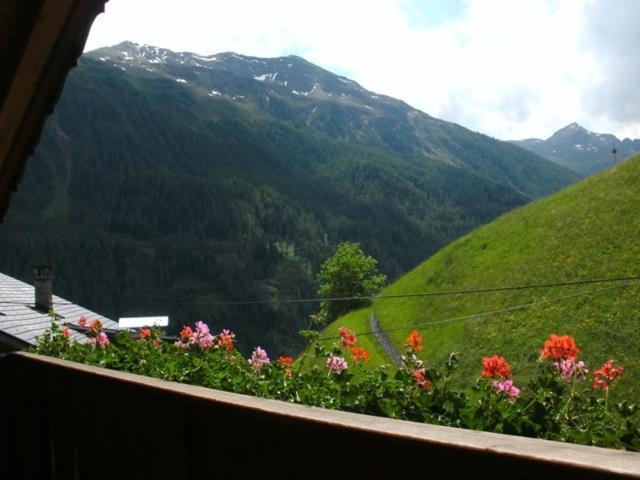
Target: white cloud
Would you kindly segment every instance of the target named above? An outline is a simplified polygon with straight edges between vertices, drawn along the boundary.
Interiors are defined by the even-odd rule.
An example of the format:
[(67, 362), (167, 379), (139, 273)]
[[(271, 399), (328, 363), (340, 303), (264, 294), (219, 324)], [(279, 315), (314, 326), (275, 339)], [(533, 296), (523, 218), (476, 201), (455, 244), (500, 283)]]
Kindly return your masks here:
[[(325, 68), (350, 77), (372, 90), (399, 98), (430, 114), (500, 138), (545, 137), (564, 125), (576, 121), (593, 130), (640, 137), (640, 122), (637, 116), (626, 119), (610, 114), (606, 102), (594, 102), (593, 88), (610, 80), (598, 56), (599, 36), (611, 34), (608, 30), (594, 28), (592, 16), (598, 13), (595, 0), (535, 0), (531, 1), (495, 0), (467, 0), (465, 10), (447, 20), (433, 13), (438, 22), (429, 25), (430, 8), (438, 8), (438, 1), (410, 2), (399, 0), (327, 0), (320, 2), (293, 0), (214, 2), (209, 1), (109, 0), (106, 14), (96, 21), (87, 45), (89, 49), (129, 40), (204, 54), (232, 51), (259, 56), (300, 55)], [(632, 24), (634, 18), (621, 15), (620, 21)], [(416, 5), (423, 5), (422, 11), (411, 14)], [(613, 81), (624, 83), (624, 76), (617, 76)], [(618, 85), (614, 91), (625, 92), (624, 85)]]

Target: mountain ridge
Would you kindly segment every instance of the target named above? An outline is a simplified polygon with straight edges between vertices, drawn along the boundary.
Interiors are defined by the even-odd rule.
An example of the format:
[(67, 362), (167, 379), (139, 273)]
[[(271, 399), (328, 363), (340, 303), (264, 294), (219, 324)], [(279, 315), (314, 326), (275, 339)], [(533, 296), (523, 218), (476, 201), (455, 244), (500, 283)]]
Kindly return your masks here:
[[(118, 45), (88, 52), (85, 56), (139, 75), (155, 74), (167, 77), (204, 95), (225, 98), (246, 107), (337, 140), (345, 140), (419, 160), (425, 156), (449, 164), (468, 169), (477, 174), (506, 185), (529, 197), (547, 194), (578, 179), (573, 173), (539, 156), (532, 156), (520, 150), (508, 150), (510, 145), (452, 123), (437, 119), (397, 99), (367, 90), (354, 81), (332, 73), (298, 56), (265, 58), (245, 56), (235, 53), (209, 55), (205, 57), (188, 52), (175, 53), (167, 49), (125, 42)], [(544, 181), (535, 184), (529, 181), (532, 175), (545, 175)], [(290, 58), (298, 59), (302, 69), (293, 68)]]
[(588, 175), (608, 167), (614, 163), (612, 151), (615, 147), (617, 151), (617, 162), (640, 151), (640, 139), (633, 140), (629, 138), (621, 140), (612, 134), (594, 133), (574, 122), (554, 132), (547, 140), (533, 138), (511, 141), (515, 144), (551, 160), (584, 176)]

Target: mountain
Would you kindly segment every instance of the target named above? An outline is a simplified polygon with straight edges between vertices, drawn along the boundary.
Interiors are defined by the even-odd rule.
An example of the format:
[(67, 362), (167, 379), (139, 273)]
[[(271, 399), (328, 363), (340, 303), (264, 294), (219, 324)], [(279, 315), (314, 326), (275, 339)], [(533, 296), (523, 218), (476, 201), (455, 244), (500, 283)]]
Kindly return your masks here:
[(617, 161), (622, 160), (640, 151), (640, 139), (632, 140), (628, 138), (621, 140), (611, 134), (592, 133), (575, 122), (555, 132), (552, 136), (545, 140), (534, 138), (511, 142), (543, 157), (551, 160), (582, 175), (586, 176), (610, 166), (614, 163), (612, 150), (617, 148)]
[(426, 158), (436, 159), (445, 164), (458, 167), (510, 187), (528, 197), (545, 195), (577, 180), (576, 176), (550, 162), (501, 142), (451, 123), (436, 119), (396, 99), (369, 91), (350, 79), (329, 72), (297, 56), (270, 58), (252, 57), (230, 53), (202, 56), (187, 52), (178, 53), (152, 46), (124, 42), (118, 45), (89, 52), (86, 56), (141, 78), (163, 78), (170, 79), (202, 95), (231, 100), (236, 104), (286, 122), (290, 125), (334, 139), (420, 160)]
[(393, 279), (458, 236), (539, 195), (546, 194), (578, 178), (573, 173), (520, 148), (427, 116), (398, 100), (372, 94), (350, 80), (336, 76), (297, 57), (261, 59), (229, 53), (207, 57), (126, 43), (86, 54), (69, 77), (55, 114), (50, 118), (0, 232), (0, 270), (28, 281), (30, 264), (53, 263), (56, 293), (109, 316), (169, 314), (174, 331), (183, 323), (205, 320), (215, 328), (234, 328), (246, 351), (257, 344), (284, 353), (300, 347), (296, 333), (317, 305), (268, 303), (270, 299), (314, 296), (316, 269), (341, 240), (357, 241), (380, 261), (380, 268)]
[[(557, 283), (565, 281), (637, 276), (640, 256), (640, 238), (637, 234), (637, 212), (640, 208), (640, 155), (628, 160), (557, 193), (511, 212), (457, 240), (382, 291), (381, 295), (399, 295), (418, 292), (471, 290), (484, 288)], [(397, 348), (401, 347), (410, 330), (417, 326), (425, 338), (424, 358), (430, 363), (445, 360), (450, 352), (459, 352), (461, 363), (459, 379), (467, 382), (479, 374), (481, 357), (500, 353), (513, 364), (516, 382), (523, 384), (532, 370), (543, 342), (551, 333), (573, 335), (591, 370), (612, 357), (624, 365), (626, 372), (620, 388), (640, 400), (637, 387), (640, 377), (640, 282), (636, 281), (630, 287), (617, 288), (625, 282), (618, 282), (454, 295), (378, 300), (372, 309)], [(366, 308), (338, 320), (327, 329), (326, 335), (333, 335), (339, 325), (346, 325), (358, 332), (368, 331), (371, 308)], [(380, 348), (369, 336), (361, 336), (362, 342), (376, 353), (379, 361), (386, 360)], [(469, 316), (497, 310), (504, 311), (473, 318)], [(526, 308), (512, 308), (534, 303)]]

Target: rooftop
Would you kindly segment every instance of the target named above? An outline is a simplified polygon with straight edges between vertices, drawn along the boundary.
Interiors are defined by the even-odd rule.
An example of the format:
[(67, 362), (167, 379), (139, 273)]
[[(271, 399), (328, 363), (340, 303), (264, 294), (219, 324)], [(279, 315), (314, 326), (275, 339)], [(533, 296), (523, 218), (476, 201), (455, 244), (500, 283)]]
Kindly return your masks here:
[[(20, 344), (24, 347), (36, 344), (37, 337), (43, 334), (51, 325), (51, 319), (47, 312), (38, 311), (34, 306), (35, 294), (35, 287), (5, 274), (0, 273), (0, 333), (11, 338), (4, 340), (15, 340), (16, 346)], [(85, 317), (89, 321), (98, 318), (106, 329), (118, 329), (117, 323), (94, 312), (55, 295), (53, 295), (53, 308), (57, 315), (57, 323), (61, 326), (78, 326), (81, 317)], [(70, 328), (71, 339), (82, 342), (90, 339), (82, 333)]]

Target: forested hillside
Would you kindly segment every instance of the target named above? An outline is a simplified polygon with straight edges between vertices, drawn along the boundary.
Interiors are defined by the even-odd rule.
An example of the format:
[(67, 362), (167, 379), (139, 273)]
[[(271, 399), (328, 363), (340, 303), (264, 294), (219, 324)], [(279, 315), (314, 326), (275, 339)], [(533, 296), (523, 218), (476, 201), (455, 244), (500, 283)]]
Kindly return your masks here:
[[(320, 263), (341, 240), (358, 241), (380, 261), (380, 269), (393, 279), (461, 234), (529, 200), (535, 192), (547, 191), (574, 179), (565, 170), (546, 171), (547, 163), (513, 146), (490, 140), (490, 147), (474, 145), (471, 131), (456, 144), (450, 137), (450, 158), (464, 160), (445, 162), (441, 156), (413, 150), (402, 153), (324, 133), (223, 95), (208, 95), (164, 75), (131, 75), (125, 67), (85, 57), (68, 79), (63, 96), (47, 126), (0, 231), (0, 270), (29, 282), (30, 264), (45, 262), (55, 266), (55, 293), (109, 316), (170, 314), (173, 330), (185, 322), (204, 320), (214, 327), (229, 327), (239, 332), (246, 344), (291, 351), (298, 347), (296, 333), (317, 306), (281, 304), (223, 305), (219, 302), (314, 296), (314, 275)], [(501, 168), (500, 174), (519, 179), (520, 190), (464, 165), (473, 163), (491, 165), (491, 157), (500, 154), (505, 166), (512, 162), (517, 168)], [(492, 150), (492, 155), (473, 157), (473, 148)], [(535, 170), (539, 177), (521, 174)]]

